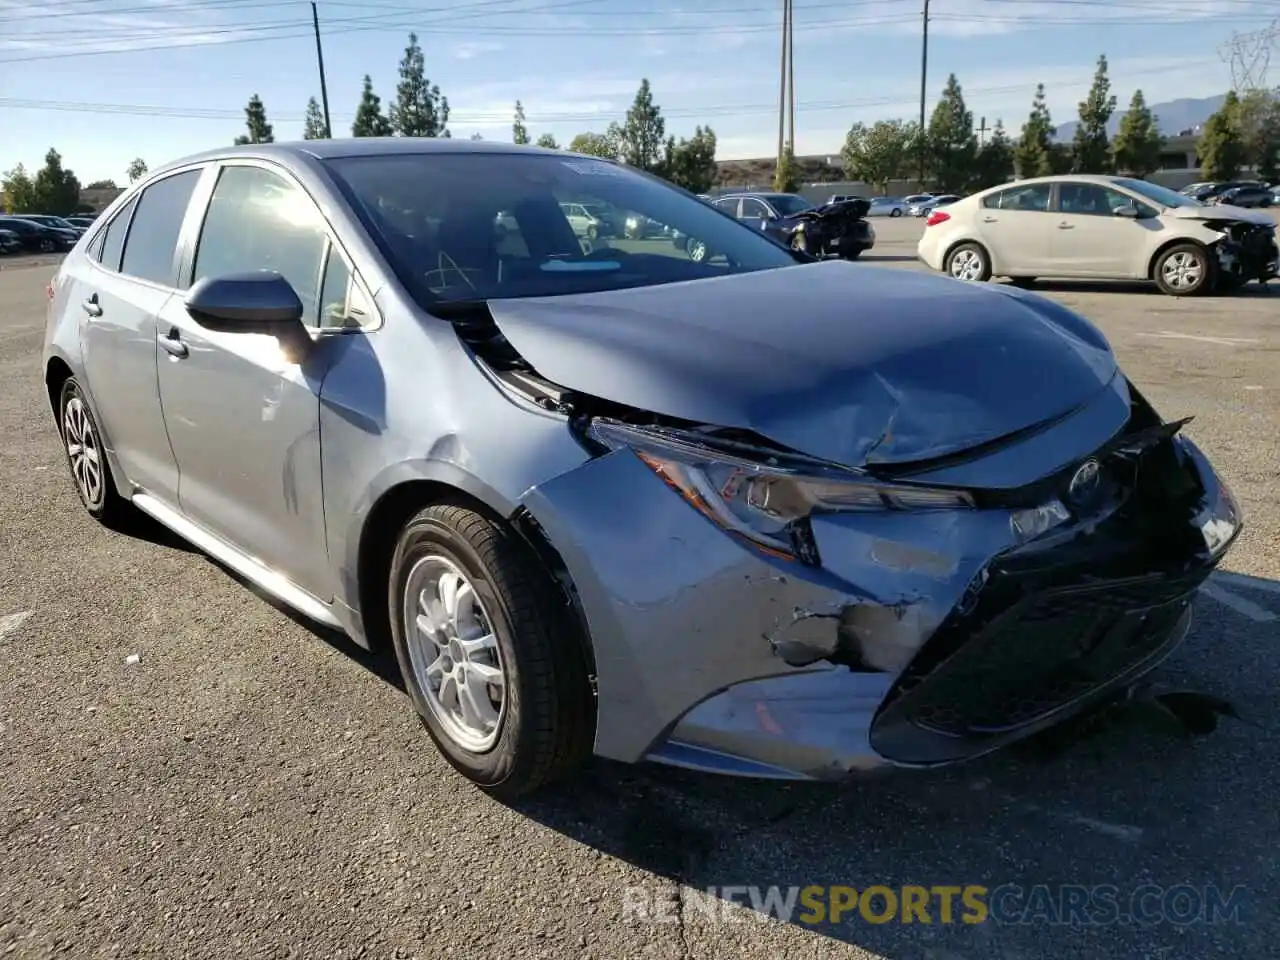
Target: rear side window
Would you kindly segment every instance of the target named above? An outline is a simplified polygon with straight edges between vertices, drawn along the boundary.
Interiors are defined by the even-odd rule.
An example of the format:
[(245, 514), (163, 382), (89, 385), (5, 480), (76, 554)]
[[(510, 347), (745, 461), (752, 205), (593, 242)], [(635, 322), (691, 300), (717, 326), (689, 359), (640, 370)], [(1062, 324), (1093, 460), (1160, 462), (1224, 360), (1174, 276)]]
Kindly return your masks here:
[(99, 248), (100, 253), (96, 258), (103, 267), (109, 270), (119, 272), (125, 239), (133, 212), (137, 204), (136, 196), (128, 202), (111, 221), (104, 232)]
[(125, 244), (121, 272), (134, 277), (166, 286), (173, 286), (173, 262), (181, 229), (192, 194), (201, 174), (200, 170), (191, 170), (165, 178), (146, 188), (138, 199)]
[(1036, 184), (1009, 188), (987, 196), (982, 201), (982, 207), (1006, 210), (1037, 212), (1048, 212), (1051, 188), (1049, 184)]

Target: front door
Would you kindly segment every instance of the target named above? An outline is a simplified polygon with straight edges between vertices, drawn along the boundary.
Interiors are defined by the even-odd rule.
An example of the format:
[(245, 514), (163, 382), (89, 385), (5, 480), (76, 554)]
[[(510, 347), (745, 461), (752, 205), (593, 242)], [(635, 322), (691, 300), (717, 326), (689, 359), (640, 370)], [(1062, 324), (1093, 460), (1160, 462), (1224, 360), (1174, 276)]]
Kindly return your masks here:
[[(300, 364), (285, 358), (276, 339), (268, 335), (214, 332), (198, 326), (177, 297), (161, 312), (159, 382), (166, 424), (180, 473), (179, 502), (185, 515), (325, 602), (331, 598), (323, 518), (319, 426), (319, 394), (335, 343), (321, 339)], [(275, 270), (291, 283), (304, 306), (304, 320), (312, 329), (319, 325), (322, 273), (330, 243), (324, 221), (313, 201), (296, 182), (272, 166), (250, 161), (224, 163), (202, 222), (189, 280), (260, 270)]]
[[(1092, 183), (1066, 182), (1059, 184), (1057, 211), (1053, 216), (1054, 228), (1051, 234), (1050, 253), (1059, 272), (1065, 276), (1094, 277), (1108, 279), (1146, 277), (1146, 261), (1151, 231), (1160, 229), (1155, 210), (1120, 191)], [(1119, 216), (1115, 211), (1126, 206), (1137, 207), (1139, 218)]]

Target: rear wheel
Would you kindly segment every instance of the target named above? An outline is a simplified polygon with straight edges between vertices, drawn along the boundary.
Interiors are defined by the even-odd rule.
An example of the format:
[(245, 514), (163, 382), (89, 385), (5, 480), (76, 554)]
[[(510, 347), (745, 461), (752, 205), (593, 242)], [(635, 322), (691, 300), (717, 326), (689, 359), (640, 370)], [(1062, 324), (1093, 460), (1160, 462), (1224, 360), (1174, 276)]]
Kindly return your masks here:
[(132, 514), (133, 506), (117, 492), (102, 441), (102, 436), (84, 392), (74, 377), (69, 377), (63, 384), (60, 394), (59, 421), (64, 453), (81, 502), (92, 517), (105, 525), (113, 527), (123, 526)]
[(400, 536), (392, 562), (389, 597), (393, 642), (405, 685), (427, 731), (448, 762), (471, 781), (496, 796), (513, 799), (570, 773), (590, 754), (594, 727), (594, 704), (576, 624), (552, 579), (522, 539), (496, 521), (458, 505), (440, 504), (425, 508), (410, 520)]
[(948, 255), (945, 267), (946, 272), (955, 279), (971, 282), (984, 282), (990, 279), (991, 273), (990, 260), (984, 248), (975, 243), (963, 243), (954, 248)]
[(902, 210), (899, 208), (895, 208), (890, 211), (890, 218), (902, 217)]
[(1199, 294), (1211, 286), (1212, 272), (1208, 251), (1198, 244), (1188, 243), (1176, 245), (1161, 253), (1154, 266), (1153, 277), (1161, 291), (1172, 296), (1191, 296)]

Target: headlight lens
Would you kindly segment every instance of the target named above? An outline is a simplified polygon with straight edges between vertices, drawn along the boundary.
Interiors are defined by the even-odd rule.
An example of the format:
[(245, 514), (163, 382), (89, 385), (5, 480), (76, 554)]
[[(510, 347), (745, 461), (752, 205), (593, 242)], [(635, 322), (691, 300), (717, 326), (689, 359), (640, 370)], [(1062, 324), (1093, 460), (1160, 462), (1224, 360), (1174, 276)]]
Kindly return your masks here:
[(817, 468), (803, 469), (774, 460), (761, 462), (710, 447), (693, 433), (671, 429), (638, 427), (611, 420), (596, 419), (587, 428), (588, 437), (610, 450), (629, 448), (685, 500), (726, 531), (746, 538), (773, 553), (793, 559), (792, 524), (815, 513), (880, 512), (895, 510), (949, 510), (974, 508), (973, 500), (965, 491), (881, 483), (860, 478), (843, 479), (835, 468), (826, 476)]

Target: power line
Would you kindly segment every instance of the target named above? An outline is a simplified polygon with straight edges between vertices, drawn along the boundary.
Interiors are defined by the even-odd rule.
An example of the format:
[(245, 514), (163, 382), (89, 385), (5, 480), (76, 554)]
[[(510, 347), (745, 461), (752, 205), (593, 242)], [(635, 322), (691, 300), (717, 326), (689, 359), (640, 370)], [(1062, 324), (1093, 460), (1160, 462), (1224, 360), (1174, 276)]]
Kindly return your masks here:
[[(0, 98), (0, 108), (41, 110), (208, 120), (243, 120), (243, 110), (223, 108), (181, 108), (150, 105), (93, 103), (89, 102)], [(663, 110), (664, 119), (694, 119), (712, 117), (775, 115), (778, 103), (762, 104), (731, 104)], [(910, 95), (902, 96), (799, 102), (796, 107), (815, 112), (831, 112), (899, 105), (912, 102)], [(540, 123), (598, 123), (607, 118), (597, 113), (531, 113), (527, 120)], [(508, 122), (510, 118), (506, 113), (484, 113), (453, 110), (450, 121), (462, 125), (483, 125)], [(1125, 77), (1180, 73), (1190, 68), (1219, 62), (1212, 57), (1184, 61), (1178, 65), (1127, 71)], [(967, 88), (966, 94), (1005, 94), (1032, 90), (1029, 84), (1008, 85)], [(279, 122), (302, 122), (305, 118), (299, 114), (274, 114)], [(1065, 85), (1090, 83), (1093, 74), (1082, 75), (1076, 79), (1058, 82)], [(355, 117), (353, 112), (339, 115), (344, 119)]]

